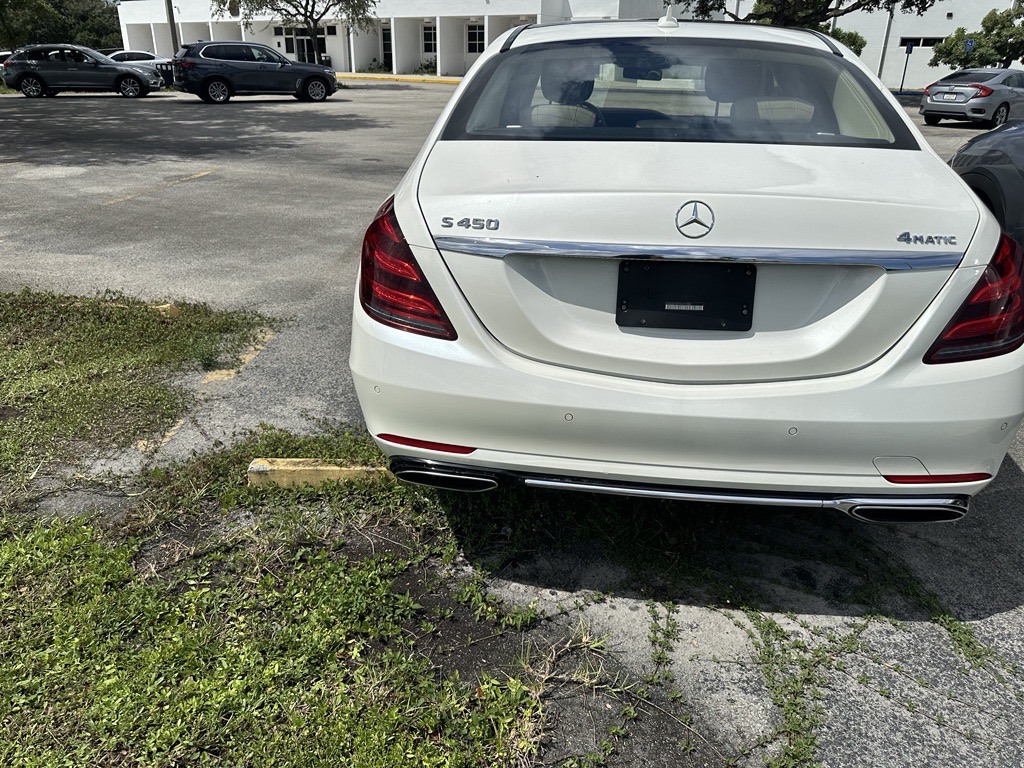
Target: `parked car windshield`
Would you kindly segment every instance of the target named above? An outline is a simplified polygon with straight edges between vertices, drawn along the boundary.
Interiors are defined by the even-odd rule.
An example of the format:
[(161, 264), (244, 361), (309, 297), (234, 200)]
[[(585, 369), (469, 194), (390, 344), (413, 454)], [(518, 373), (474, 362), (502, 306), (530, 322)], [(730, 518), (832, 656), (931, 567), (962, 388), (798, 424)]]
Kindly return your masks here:
[(909, 130), (868, 77), (840, 56), (804, 48), (768, 44), (674, 39), (626, 38), (523, 46), (493, 57), (469, 84), (444, 131), (442, 139), (703, 141), (796, 144), (831, 144), (910, 149), (919, 149)]

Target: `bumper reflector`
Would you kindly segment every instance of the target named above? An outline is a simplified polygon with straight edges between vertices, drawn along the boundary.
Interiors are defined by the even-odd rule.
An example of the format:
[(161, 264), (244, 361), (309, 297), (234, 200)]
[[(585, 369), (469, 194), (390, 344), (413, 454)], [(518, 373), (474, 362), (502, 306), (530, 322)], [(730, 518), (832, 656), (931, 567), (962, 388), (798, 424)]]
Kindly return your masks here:
[(474, 452), (477, 448), (417, 439), (387, 433), (377, 435), (378, 439), (388, 442), (418, 448), (442, 452), (465, 455)]
[(980, 472), (972, 473), (941, 475), (882, 475), (886, 481), (896, 484), (939, 484), (970, 483), (983, 481), (991, 479), (992, 474)]

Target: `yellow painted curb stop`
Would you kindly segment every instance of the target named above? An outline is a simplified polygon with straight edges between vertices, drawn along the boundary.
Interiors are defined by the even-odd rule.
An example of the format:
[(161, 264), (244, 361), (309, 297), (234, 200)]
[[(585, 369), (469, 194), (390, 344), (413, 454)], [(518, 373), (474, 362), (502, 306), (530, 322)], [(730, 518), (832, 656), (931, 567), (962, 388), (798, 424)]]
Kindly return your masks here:
[(328, 463), (321, 460), (313, 459), (256, 458), (251, 461), (247, 471), (248, 484), (252, 486), (265, 486), (274, 485), (287, 488), (297, 488), (305, 486), (317, 486), (330, 481), (340, 482), (372, 479), (392, 475), (387, 469), (372, 467), (345, 467)]

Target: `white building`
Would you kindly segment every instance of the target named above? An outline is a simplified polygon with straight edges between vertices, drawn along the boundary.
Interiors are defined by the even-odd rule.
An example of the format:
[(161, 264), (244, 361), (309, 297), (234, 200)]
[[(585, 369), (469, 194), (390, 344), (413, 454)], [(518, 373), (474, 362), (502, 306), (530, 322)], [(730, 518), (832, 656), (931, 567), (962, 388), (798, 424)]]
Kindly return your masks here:
[[(432, 67), (437, 74), (463, 75), (487, 45), (505, 31), (522, 23), (545, 23), (572, 19), (655, 18), (665, 13), (661, 0), (378, 0), (371, 32), (348, 27), (343, 19), (325, 19), (319, 40), (314, 43), (304, 29), (285, 26), (280, 20), (265, 18), (244, 26), (237, 16), (213, 17), (209, 0), (170, 0), (179, 42), (219, 39), (252, 40), (273, 46), (292, 59), (313, 61), (315, 44), (339, 73), (378, 70), (401, 74)], [(950, 71), (948, 67), (928, 67), (933, 45), (962, 25), (969, 31), (980, 29), (980, 21), (989, 10), (1011, 8), (1015, 0), (940, 0), (924, 15), (879, 12), (850, 14), (837, 20), (840, 28), (861, 33), (868, 42), (860, 57), (890, 87), (920, 88)], [(125, 47), (169, 56), (174, 54), (167, 11), (168, 0), (121, 0), (118, 9)], [(729, 0), (741, 16), (752, 8), (754, 0)]]

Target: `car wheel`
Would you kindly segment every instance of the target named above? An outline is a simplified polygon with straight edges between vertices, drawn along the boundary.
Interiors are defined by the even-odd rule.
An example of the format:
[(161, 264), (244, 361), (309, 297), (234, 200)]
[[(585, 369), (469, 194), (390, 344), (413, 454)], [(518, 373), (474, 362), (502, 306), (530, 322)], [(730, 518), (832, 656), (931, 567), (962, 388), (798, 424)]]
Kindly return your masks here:
[(939, 124), (941, 119), (940, 117), (931, 115), (925, 115), (924, 120), (925, 124), (931, 126), (935, 126)]
[(1009, 108), (1008, 104), (1004, 103), (998, 106), (991, 119), (986, 125), (990, 128), (995, 128), (1006, 122), (1009, 116)]
[(144, 91), (141, 81), (132, 76), (127, 76), (119, 80), (117, 86), (118, 93), (122, 96), (128, 98), (136, 98), (142, 95)]
[(42, 80), (32, 75), (29, 75), (22, 78), (18, 86), (23, 95), (30, 98), (35, 98), (43, 96), (47, 90)]
[(219, 79), (214, 79), (209, 81), (203, 86), (200, 94), (204, 101), (211, 103), (226, 103), (231, 97), (231, 92), (230, 87), (226, 81)]
[(321, 78), (310, 78), (304, 83), (301, 96), (306, 100), (314, 102), (319, 102), (325, 100), (328, 95), (328, 86)]

